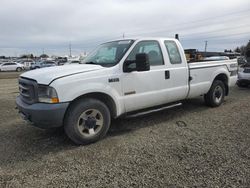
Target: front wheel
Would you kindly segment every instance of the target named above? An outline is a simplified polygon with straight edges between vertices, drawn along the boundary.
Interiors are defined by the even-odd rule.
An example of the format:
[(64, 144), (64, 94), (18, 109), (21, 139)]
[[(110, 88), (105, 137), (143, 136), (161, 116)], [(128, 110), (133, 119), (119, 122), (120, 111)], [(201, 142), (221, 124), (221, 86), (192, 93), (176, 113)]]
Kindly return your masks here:
[(15, 70), (18, 72), (22, 71), (22, 68), (19, 67)]
[(75, 143), (80, 145), (83, 144), (87, 144), (95, 142), (99, 140), (104, 137), (109, 129), (111, 120), (110, 112), (107, 106), (102, 102), (98, 100), (90, 98), (81, 99), (72, 104), (68, 110), (65, 119), (64, 128), (65, 132), (70, 139)]
[(210, 106), (211, 107), (217, 107), (221, 105), (224, 100), (225, 94), (225, 86), (223, 82), (219, 80), (215, 80), (212, 85), (208, 93), (206, 94), (205, 94), (204, 98), (206, 105)]

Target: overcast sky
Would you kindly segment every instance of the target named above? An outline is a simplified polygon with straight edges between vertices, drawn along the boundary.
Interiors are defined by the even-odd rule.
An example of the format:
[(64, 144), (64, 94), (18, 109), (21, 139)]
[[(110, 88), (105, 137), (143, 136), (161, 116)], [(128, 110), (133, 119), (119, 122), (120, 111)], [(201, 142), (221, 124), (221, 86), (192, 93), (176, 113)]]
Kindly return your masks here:
[(208, 51), (222, 51), (225, 49), (233, 49), (237, 46), (246, 44), (250, 38), (250, 0), (177, 0), (173, 1), (169, 0), (0, 0), (0, 55), (5, 55), (9, 56), (18, 55), (25, 53), (32, 53), (39, 56), (43, 51), (48, 54), (63, 55), (69, 54), (69, 43), (72, 43), (72, 51), (74, 55), (93, 49), (98, 44), (110, 40), (118, 39), (123, 37), (130, 38), (142, 36), (147, 36), (174, 37), (174, 33), (179, 33), (181, 42), (185, 48), (196, 48), (200, 50), (204, 50), (204, 41), (208, 41)]

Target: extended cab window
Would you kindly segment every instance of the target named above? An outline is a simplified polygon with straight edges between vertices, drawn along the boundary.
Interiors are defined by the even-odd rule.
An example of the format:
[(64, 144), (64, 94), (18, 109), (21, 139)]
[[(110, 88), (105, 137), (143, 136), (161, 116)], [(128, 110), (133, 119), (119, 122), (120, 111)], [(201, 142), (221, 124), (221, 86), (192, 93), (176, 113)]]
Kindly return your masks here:
[(182, 62), (180, 54), (177, 46), (175, 42), (173, 41), (164, 41), (164, 43), (168, 53), (170, 59), (170, 63), (173, 64), (181, 64)]
[(144, 53), (148, 54), (149, 60), (150, 65), (152, 66), (159, 65), (163, 65), (164, 63), (161, 50), (158, 42), (156, 41), (142, 41), (136, 44), (136, 45), (131, 52), (128, 57), (127, 60), (131, 61), (135, 61), (135, 58), (137, 53)]

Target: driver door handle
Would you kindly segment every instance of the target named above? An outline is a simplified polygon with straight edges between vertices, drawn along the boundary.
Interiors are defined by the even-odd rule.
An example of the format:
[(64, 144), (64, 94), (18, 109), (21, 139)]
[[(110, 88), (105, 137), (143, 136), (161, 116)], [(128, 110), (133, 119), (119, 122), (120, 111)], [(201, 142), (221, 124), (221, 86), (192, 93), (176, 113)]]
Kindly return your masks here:
[(165, 73), (165, 79), (170, 79), (170, 74), (169, 70), (166, 70)]

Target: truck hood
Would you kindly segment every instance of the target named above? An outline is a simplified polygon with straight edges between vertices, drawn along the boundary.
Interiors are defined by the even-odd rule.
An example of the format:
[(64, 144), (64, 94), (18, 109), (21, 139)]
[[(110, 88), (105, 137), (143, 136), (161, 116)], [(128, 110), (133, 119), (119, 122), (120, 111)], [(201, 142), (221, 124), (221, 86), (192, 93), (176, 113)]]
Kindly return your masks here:
[(105, 68), (99, 65), (92, 65), (80, 64), (78, 65), (59, 66), (43, 68), (29, 71), (24, 73), (20, 75), (22, 77), (31, 79), (36, 80), (39, 84), (43, 84), (48, 85), (54, 80), (59, 78), (68, 76), (76, 74), (80, 74), (83, 73), (98, 70), (103, 69)]

